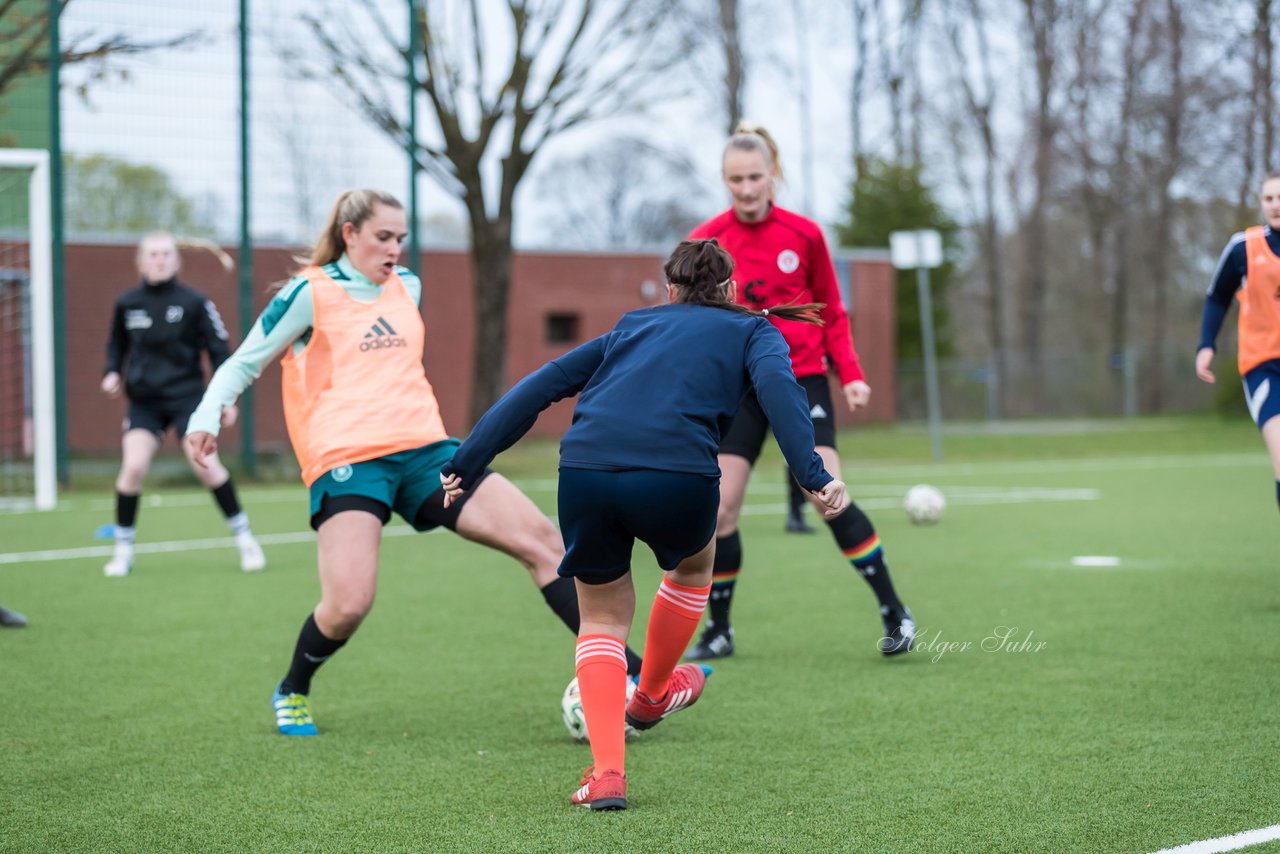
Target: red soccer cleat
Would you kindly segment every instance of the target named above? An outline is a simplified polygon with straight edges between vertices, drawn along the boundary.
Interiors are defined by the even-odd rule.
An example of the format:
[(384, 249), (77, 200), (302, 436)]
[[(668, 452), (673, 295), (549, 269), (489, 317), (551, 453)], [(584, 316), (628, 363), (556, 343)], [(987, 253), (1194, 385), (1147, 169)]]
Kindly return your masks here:
[(627, 808), (626, 793), (626, 777), (616, 770), (606, 770), (598, 774), (593, 773), (594, 767), (590, 766), (584, 771), (581, 786), (571, 797), (571, 804), (587, 807), (593, 810), (623, 810)]
[(653, 727), (663, 719), (675, 712), (693, 705), (700, 697), (712, 668), (705, 665), (683, 664), (676, 667), (672, 674), (665, 697), (653, 701), (637, 689), (626, 708), (626, 722), (637, 730), (645, 730)]

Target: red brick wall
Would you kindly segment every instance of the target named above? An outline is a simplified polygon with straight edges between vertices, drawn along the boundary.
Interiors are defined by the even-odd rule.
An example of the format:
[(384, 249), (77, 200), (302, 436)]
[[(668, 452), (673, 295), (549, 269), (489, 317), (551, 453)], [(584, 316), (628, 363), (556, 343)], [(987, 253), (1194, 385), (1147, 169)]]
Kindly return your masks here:
[[(872, 392), (870, 406), (854, 417), (837, 404), (838, 422), (841, 426), (867, 422), (890, 422), (896, 419), (896, 321), (894, 296), (895, 272), (889, 261), (887, 252), (879, 253), (866, 253), (866, 257), (855, 257), (837, 260), (837, 272), (849, 278), (851, 296), (847, 306), (850, 316), (855, 346)], [(832, 389), (836, 402), (840, 403), (840, 393), (833, 380)]]
[[(575, 345), (550, 343), (546, 339), (546, 315), (554, 313), (578, 314), (580, 342), (606, 332), (623, 312), (665, 299), (660, 256), (653, 254), (603, 254), (530, 252), (519, 254), (515, 263), (509, 324), (508, 376), (512, 382)], [(66, 247), (68, 436), (73, 453), (109, 453), (118, 450), (119, 426), (125, 410), (123, 400), (109, 400), (99, 389), (112, 306), (119, 292), (134, 285), (133, 245), (73, 244)], [(424, 361), (450, 431), (464, 433), (471, 374), (473, 301), (468, 258), (465, 252), (426, 252), (420, 267), (424, 282), (423, 312), (428, 330)], [(855, 342), (874, 391), (871, 409), (856, 420), (886, 421), (894, 419), (892, 270), (885, 259), (852, 261), (853, 304), (851, 308)], [(181, 278), (214, 299), (235, 342), (240, 339), (237, 272), (226, 272), (208, 252), (187, 249)], [(254, 386), (256, 441), (262, 450), (288, 447), (279, 393), (280, 375), (278, 363), (268, 368)], [(254, 252), (254, 317), (268, 303), (272, 284), (284, 280), (295, 267), (290, 249), (260, 248)], [(572, 400), (552, 406), (534, 428), (534, 435), (558, 436), (570, 423)], [(228, 452), (239, 448), (239, 429), (233, 427), (220, 442)], [(645, 281), (654, 283), (649, 299), (641, 290)], [(846, 412), (840, 423), (852, 422)]]

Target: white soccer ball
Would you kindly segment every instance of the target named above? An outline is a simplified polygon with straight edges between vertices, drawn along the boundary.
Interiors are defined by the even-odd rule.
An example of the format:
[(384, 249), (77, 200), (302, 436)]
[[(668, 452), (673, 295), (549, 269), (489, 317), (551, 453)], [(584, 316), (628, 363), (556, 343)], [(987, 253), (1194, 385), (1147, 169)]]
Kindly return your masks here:
[(939, 521), (945, 509), (946, 501), (941, 491), (932, 485), (921, 484), (912, 487), (907, 491), (903, 504), (904, 511), (912, 523), (919, 525), (933, 524)]
[[(562, 716), (566, 727), (571, 736), (578, 741), (587, 741), (588, 737), (587, 727), (582, 707), (578, 683), (576, 676), (568, 684), (562, 696), (561, 705)], [(629, 702), (636, 689), (636, 683), (628, 678), (626, 684), (626, 697)], [(626, 738), (635, 734), (635, 729), (628, 724), (624, 726)]]

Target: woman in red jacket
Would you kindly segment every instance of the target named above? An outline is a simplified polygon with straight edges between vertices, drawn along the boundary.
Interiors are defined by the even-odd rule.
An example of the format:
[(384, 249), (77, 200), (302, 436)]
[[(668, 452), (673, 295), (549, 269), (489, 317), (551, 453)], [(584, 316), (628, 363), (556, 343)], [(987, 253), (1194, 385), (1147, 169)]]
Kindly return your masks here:
[[(867, 404), (871, 392), (856, 355), (832, 260), (818, 224), (773, 204), (775, 184), (782, 178), (776, 145), (765, 129), (741, 123), (724, 150), (722, 178), (732, 197), (732, 208), (692, 230), (691, 239), (716, 238), (736, 259), (737, 302), (757, 310), (795, 303), (822, 303), (824, 325), (780, 324), (779, 328), (788, 342), (795, 376), (807, 393), (819, 452), (828, 471), (841, 480), (833, 404), (826, 373), (834, 368), (839, 378), (844, 404), (853, 412)], [(734, 631), (728, 618), (736, 580), (744, 561), (738, 522), (749, 477), (770, 426), (754, 396), (748, 394), (720, 445), (721, 491), (709, 616), (703, 635), (687, 656), (695, 660), (730, 656), (734, 650)], [(885, 631), (877, 646), (887, 657), (911, 650), (916, 624), (892, 585), (879, 537), (869, 518), (855, 503), (843, 514), (826, 521), (841, 551), (876, 594)]]

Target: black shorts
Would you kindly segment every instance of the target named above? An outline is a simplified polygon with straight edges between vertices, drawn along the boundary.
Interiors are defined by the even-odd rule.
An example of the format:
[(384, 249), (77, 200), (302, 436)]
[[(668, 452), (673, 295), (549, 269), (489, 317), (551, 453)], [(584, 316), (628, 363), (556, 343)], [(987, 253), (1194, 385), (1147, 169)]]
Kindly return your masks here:
[(122, 427), (122, 432), (138, 429), (146, 430), (161, 440), (169, 427), (173, 427), (178, 437), (184, 436), (189, 419), (201, 401), (203, 394), (197, 394), (192, 396), (162, 401), (153, 400), (136, 402), (131, 400)]
[[(750, 392), (744, 400), (734, 418), (728, 431), (722, 436), (719, 453), (743, 457), (754, 464), (761, 452), (770, 425), (754, 393)], [(833, 403), (827, 378), (824, 374), (796, 378), (807, 394), (815, 436), (815, 446), (836, 448), (836, 433)]]
[(630, 570), (632, 550), (637, 539), (649, 546), (663, 570), (674, 569), (682, 560), (703, 550), (714, 536), (719, 499), (719, 476), (648, 470), (611, 471), (567, 468), (560, 469), (558, 497), (559, 521), (567, 549), (558, 574), (590, 584), (604, 584), (622, 577)]

